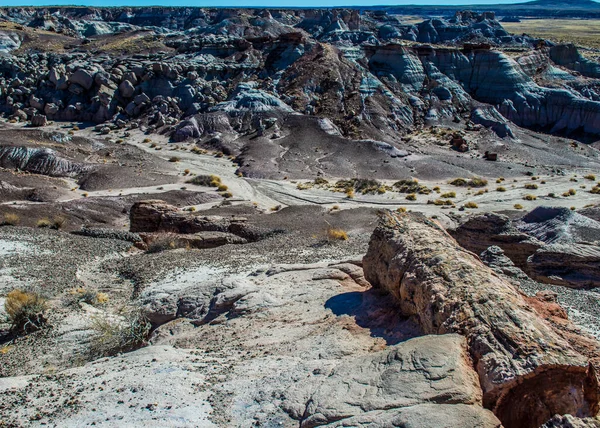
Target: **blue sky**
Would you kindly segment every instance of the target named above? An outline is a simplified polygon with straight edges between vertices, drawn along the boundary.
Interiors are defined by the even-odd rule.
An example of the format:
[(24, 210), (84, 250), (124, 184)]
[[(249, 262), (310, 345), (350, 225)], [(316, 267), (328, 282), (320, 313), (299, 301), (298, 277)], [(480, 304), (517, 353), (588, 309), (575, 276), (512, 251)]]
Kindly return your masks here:
[(66, 5), (105, 6), (143, 6), (154, 5), (177, 6), (223, 6), (246, 7), (258, 7), (262, 6), (271, 7), (316, 7), (374, 5), (395, 5), (418, 4), (426, 5), (430, 4), (451, 5), (518, 3), (526, 0), (438, 0), (433, 1), (423, 0), (211, 0), (89, 0), (0, 0), (0, 6), (19, 6)]

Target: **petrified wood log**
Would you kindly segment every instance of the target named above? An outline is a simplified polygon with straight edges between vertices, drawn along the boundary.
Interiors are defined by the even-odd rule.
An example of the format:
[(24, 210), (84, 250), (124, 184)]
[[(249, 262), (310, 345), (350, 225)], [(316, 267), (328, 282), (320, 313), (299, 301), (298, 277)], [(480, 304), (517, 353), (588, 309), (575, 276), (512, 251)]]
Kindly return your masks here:
[(387, 290), (398, 301), (400, 312), (405, 316), (414, 316), (427, 334), (459, 333), (467, 337), (471, 357), (482, 385), (484, 406), (492, 410), (507, 428), (537, 427), (556, 414), (571, 414), (579, 416), (592, 416), (598, 414), (598, 381), (589, 360), (574, 349), (553, 327), (528, 305), (524, 295), (514, 286), (483, 264), (478, 257), (463, 248), (436, 223), (421, 215), (388, 213), (383, 216), (371, 239), (368, 251), (363, 261), (365, 276), (372, 285)]

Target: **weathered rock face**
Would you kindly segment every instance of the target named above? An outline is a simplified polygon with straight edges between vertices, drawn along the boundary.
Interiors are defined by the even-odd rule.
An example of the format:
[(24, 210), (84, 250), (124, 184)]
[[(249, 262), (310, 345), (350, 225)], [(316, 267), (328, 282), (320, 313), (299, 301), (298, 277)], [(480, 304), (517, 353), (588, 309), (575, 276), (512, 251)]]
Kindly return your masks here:
[(73, 177), (91, 169), (91, 165), (87, 165), (71, 161), (62, 157), (53, 150), (45, 148), (34, 148), (18, 146), (0, 146), (0, 166), (4, 168), (17, 169), (33, 173), (59, 177)]
[[(399, 141), (401, 134), (427, 123), (463, 116), (492, 129), (502, 138), (514, 136), (507, 119), (523, 127), (544, 128), (556, 132), (580, 130), (600, 135), (600, 96), (589, 82), (581, 82), (573, 74), (597, 75), (598, 64), (583, 59), (574, 46), (552, 46), (516, 61), (499, 51), (491, 50), (491, 46), (536, 46), (538, 39), (508, 34), (491, 13), (458, 12), (452, 19), (429, 19), (417, 25), (404, 24), (399, 18), (375, 12), (348, 10), (241, 10), (156, 8), (96, 9), (89, 16), (71, 8), (30, 9), (3, 9), (1, 13), (9, 20), (34, 28), (52, 29), (72, 38), (73, 43), (83, 43), (83, 37), (125, 30), (124, 37), (137, 38), (142, 28), (159, 53), (117, 56), (108, 51), (99, 56), (83, 50), (71, 53), (21, 53), (0, 58), (0, 111), (14, 115), (32, 108), (53, 120), (108, 122), (141, 121), (151, 129), (173, 135), (175, 142), (204, 135), (188, 122), (175, 128), (178, 122), (195, 115), (235, 108), (246, 123), (267, 109), (327, 117), (334, 121), (345, 137), (357, 139), (361, 136), (391, 143)], [(398, 44), (398, 39), (454, 46), (464, 43), (464, 49), (422, 46), (408, 47)], [(544, 87), (542, 79), (535, 79), (542, 64), (546, 75), (561, 84)], [(7, 46), (27, 38), (12, 32), (4, 37)], [(257, 85), (242, 95), (238, 88), (249, 83)], [(483, 110), (475, 101), (492, 104)], [(577, 81), (571, 88), (564, 82)]]
[(146, 249), (150, 249), (157, 245), (166, 247), (167, 249), (172, 248), (187, 248), (204, 249), (213, 248), (228, 244), (244, 244), (249, 242), (245, 239), (232, 233), (216, 231), (206, 231), (197, 233), (185, 234), (169, 233), (166, 235), (163, 233), (140, 233)]
[[(247, 240), (252, 241), (259, 239), (269, 231), (260, 231), (247, 224), (246, 219), (234, 217), (228, 218), (216, 216), (200, 216), (185, 212), (160, 200), (151, 200), (134, 203), (130, 211), (130, 232), (159, 232), (177, 234), (196, 234), (200, 232), (218, 232), (231, 234), (241, 238), (234, 241), (232, 237), (227, 235), (213, 236), (210, 240), (208, 236), (199, 235), (195, 237), (174, 237), (175, 240), (182, 240), (192, 246), (218, 242), (229, 243), (242, 243)], [(156, 236), (146, 236), (149, 243), (156, 240)]]
[(586, 243), (600, 242), (600, 222), (596, 221), (569, 209), (565, 207), (551, 207), (541, 206), (536, 208), (515, 223), (515, 227), (522, 232), (534, 237), (543, 242), (549, 244), (563, 244)]
[(574, 414), (582, 416), (595, 416), (598, 411), (598, 381), (587, 359), (576, 351), (543, 319), (532, 311), (517, 288), (501, 278), (484, 265), (476, 256), (460, 247), (439, 225), (419, 215), (401, 215), (389, 213), (383, 216), (380, 226), (375, 230), (363, 263), (366, 277), (373, 286), (387, 290), (397, 301), (402, 315), (415, 317), (426, 333), (439, 334), (457, 332), (467, 337), (470, 352), (481, 382), (484, 406), (491, 408), (506, 427), (537, 427), (556, 414)]
[(600, 420), (593, 418), (578, 418), (571, 415), (563, 415), (565, 416), (556, 415), (551, 419), (544, 424), (541, 428), (596, 428), (600, 427)]
[(494, 213), (487, 213), (482, 215), (471, 217), (464, 223), (451, 233), (461, 246), (477, 254), (483, 253), (488, 247), (495, 246), (500, 247), (509, 258), (518, 266), (524, 269), (527, 264), (527, 259), (545, 244), (543, 242), (521, 231), (515, 227), (507, 216)]
[(588, 244), (563, 244), (557, 243), (544, 246), (536, 251), (527, 261), (527, 269), (530, 276), (539, 281), (552, 284), (563, 285), (575, 288), (594, 288), (600, 286), (600, 246)]
[[(414, 339), (384, 351), (359, 358), (354, 358), (339, 366), (315, 389), (307, 388), (310, 380), (300, 382), (289, 391), (288, 400), (284, 405), (294, 418), (300, 420), (300, 427), (311, 427), (320, 426), (344, 419), (343, 423), (330, 426), (353, 426), (357, 423), (376, 426), (380, 421), (406, 417), (407, 409), (383, 415), (385, 409), (407, 408), (425, 402), (444, 404), (460, 403), (466, 406), (454, 407), (448, 406), (449, 414), (445, 415), (457, 423), (466, 423), (459, 414), (463, 408), (469, 412), (470, 406), (481, 402), (481, 392), (476, 374), (472, 369), (464, 338), (457, 335), (445, 335), (434, 339), (426, 336)], [(499, 427), (499, 422), (492, 414), (476, 410), (471, 416), (478, 427)], [(310, 403), (296, 408), (298, 403)], [(339, 385), (344, 385), (342, 392)]]

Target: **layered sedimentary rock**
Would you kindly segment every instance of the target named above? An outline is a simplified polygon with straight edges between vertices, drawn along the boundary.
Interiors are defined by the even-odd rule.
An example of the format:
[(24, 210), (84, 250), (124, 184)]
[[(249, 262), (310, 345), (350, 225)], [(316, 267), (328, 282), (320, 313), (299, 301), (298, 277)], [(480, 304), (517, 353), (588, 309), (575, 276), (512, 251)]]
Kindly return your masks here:
[(462, 248), (436, 223), (420, 215), (401, 215), (389, 213), (384, 215), (370, 242), (369, 249), (363, 261), (365, 276), (374, 286), (388, 291), (397, 301), (401, 315), (414, 317), (426, 333), (433, 334), (459, 333), (467, 337), (470, 352), (481, 382), (484, 406), (491, 408), (506, 427), (537, 427), (556, 414), (573, 414), (581, 416), (595, 416), (598, 411), (598, 380), (586, 357), (580, 354), (556, 332), (554, 328), (532, 310), (516, 287), (494, 273), (475, 256)]
[[(93, 9), (88, 14), (71, 8), (40, 10), (22, 9), (2, 9), (7, 19), (26, 27), (7, 33), (2, 40), (28, 40), (30, 29), (55, 29), (56, 43), (82, 48), (73, 53), (38, 52), (36, 47), (0, 58), (0, 109), (18, 121), (34, 120), (44, 114), (49, 120), (90, 121), (122, 127), (132, 124), (171, 135), (175, 141), (213, 137), (210, 132), (221, 132), (223, 125), (233, 138), (250, 131), (260, 131), (258, 120), (265, 108), (330, 118), (346, 137), (399, 142), (402, 134), (429, 123), (462, 117), (491, 128), (502, 138), (515, 136), (505, 119), (525, 127), (544, 128), (553, 132), (581, 131), (600, 134), (600, 96), (593, 83), (580, 81), (575, 73), (595, 76), (597, 64), (582, 58), (573, 46), (549, 46), (515, 59), (492, 47), (535, 46), (539, 41), (528, 37), (509, 35), (491, 13), (458, 12), (452, 19), (431, 19), (414, 26), (387, 14), (341, 10), (232, 10), (198, 9), (187, 11), (167, 8)], [(105, 32), (117, 41), (100, 54), (91, 53), (101, 45), (87, 50), (84, 38)], [(119, 51), (120, 43), (149, 49), (136, 56)], [(236, 120), (226, 118), (234, 107), (241, 110)], [(416, 42), (446, 44), (452, 48), (416, 44)], [(251, 83), (253, 87), (241, 95), (240, 88)], [(410, 47), (398, 41), (402, 39), (414, 42)], [(491, 104), (484, 110), (476, 101)], [(166, 18), (166, 12), (178, 18)]]
[(578, 288), (590, 288), (600, 286), (600, 248), (597, 244), (600, 240), (600, 223), (566, 208), (556, 207), (538, 207), (519, 220), (514, 222), (504, 215), (493, 213), (488, 213), (471, 217), (451, 233), (462, 246), (478, 254), (493, 246), (499, 246), (509, 259), (533, 278), (542, 282)]
[(0, 146), (0, 166), (3, 168), (16, 169), (38, 174), (41, 174), (58, 177), (73, 177), (91, 169), (91, 165), (84, 164), (72, 161), (61, 156), (52, 149), (44, 148), (35, 148), (19, 146)]
[(543, 242), (523, 232), (516, 228), (508, 217), (502, 214), (490, 213), (486, 213), (481, 215), (471, 217), (457, 228), (452, 234), (461, 246), (477, 254), (481, 253), (492, 246), (499, 246), (513, 262), (523, 269), (526, 266), (528, 258), (544, 245)]
[[(246, 218), (236, 217), (229, 218), (217, 216), (201, 216), (186, 212), (159, 200), (149, 200), (135, 203), (130, 210), (130, 232), (157, 232), (177, 234), (196, 234), (200, 232), (216, 232), (227, 233), (223, 235), (199, 235), (195, 237), (174, 236), (173, 239), (186, 241), (192, 247), (196, 246), (201, 247), (203, 242), (207, 245), (214, 246), (218, 243), (242, 243), (246, 240), (252, 241), (257, 240), (269, 232), (260, 230), (248, 224)], [(156, 240), (156, 236), (148, 235), (146, 240), (150, 243)], [(243, 240), (235, 239), (227, 234), (235, 235)]]
[(592, 244), (561, 244), (557, 243), (545, 246), (537, 250), (527, 261), (527, 270), (530, 276), (539, 281), (552, 284), (563, 285), (575, 288), (594, 288), (600, 286), (600, 247)]
[(600, 222), (587, 217), (565, 207), (554, 207), (540, 206), (528, 213), (515, 223), (516, 228), (520, 231), (538, 239), (543, 242), (549, 244), (559, 243), (564, 244), (587, 243), (600, 242)]

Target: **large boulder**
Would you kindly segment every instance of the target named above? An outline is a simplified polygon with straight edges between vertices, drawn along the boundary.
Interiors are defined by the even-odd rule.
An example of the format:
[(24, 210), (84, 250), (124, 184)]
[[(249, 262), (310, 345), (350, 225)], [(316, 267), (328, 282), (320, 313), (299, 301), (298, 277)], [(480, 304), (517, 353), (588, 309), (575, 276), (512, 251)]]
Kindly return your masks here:
[(128, 80), (124, 80), (119, 86), (119, 92), (122, 97), (127, 98), (131, 98), (135, 92), (135, 88), (132, 83)]
[(427, 334), (458, 333), (467, 337), (470, 353), (481, 382), (484, 406), (492, 410), (506, 427), (536, 428), (556, 414), (576, 414), (582, 416), (595, 416), (598, 412), (598, 380), (588, 359), (575, 350), (551, 325), (531, 309), (525, 298), (514, 285), (503, 279), (485, 265), (472, 253), (464, 249), (436, 223), (421, 215), (388, 213), (383, 215), (380, 224), (373, 233), (363, 264), (366, 279), (374, 286), (390, 293), (397, 302), (401, 315), (413, 317)]
[(34, 127), (39, 127), (46, 126), (47, 124), (47, 118), (45, 115), (39, 114), (34, 114), (31, 119), (31, 126)]
[(94, 78), (91, 73), (83, 69), (79, 69), (69, 76), (69, 81), (70, 83), (78, 85), (84, 89), (89, 90), (92, 86), (94, 82)]

